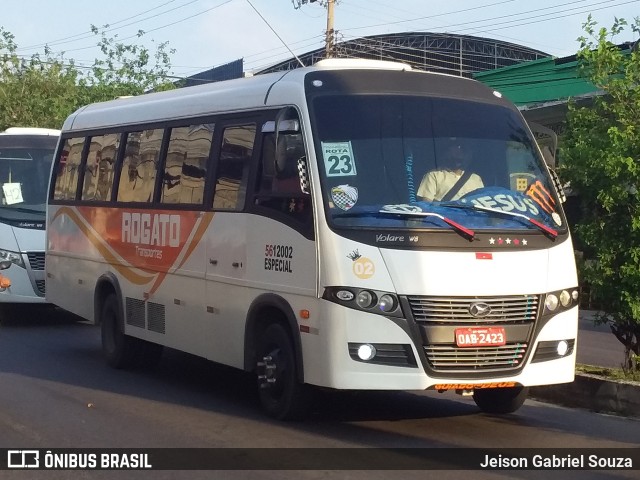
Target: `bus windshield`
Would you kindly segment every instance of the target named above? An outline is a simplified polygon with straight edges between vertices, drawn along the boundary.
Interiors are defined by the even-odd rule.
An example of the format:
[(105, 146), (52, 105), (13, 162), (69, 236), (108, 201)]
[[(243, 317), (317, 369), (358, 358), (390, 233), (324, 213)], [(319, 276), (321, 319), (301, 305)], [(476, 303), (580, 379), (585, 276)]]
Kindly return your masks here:
[(21, 136), (1, 135), (0, 142), (0, 215), (14, 219), (27, 219), (33, 216), (43, 217), (45, 212), (48, 184), (52, 159), (57, 140), (55, 136)]
[(473, 230), (566, 228), (554, 187), (543, 159), (522, 119), (516, 112), (502, 106), (456, 99), (398, 95), (329, 95), (316, 97), (313, 102), (317, 153), (319, 158), (323, 196), (332, 224), (338, 227), (370, 227), (450, 229), (441, 217), (449, 218)]

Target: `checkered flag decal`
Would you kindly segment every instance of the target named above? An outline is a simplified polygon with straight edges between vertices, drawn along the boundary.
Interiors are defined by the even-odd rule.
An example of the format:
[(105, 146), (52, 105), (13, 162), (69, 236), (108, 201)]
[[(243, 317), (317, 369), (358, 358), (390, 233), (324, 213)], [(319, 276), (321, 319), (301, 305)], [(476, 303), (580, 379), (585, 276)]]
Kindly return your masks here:
[(306, 160), (304, 157), (298, 158), (297, 165), (298, 171), (301, 191), (306, 194), (310, 194), (310, 188), (307, 169)]
[(336, 207), (346, 211), (352, 208), (356, 204), (358, 197), (358, 189), (349, 185), (339, 185), (331, 189), (331, 197)]
[(551, 175), (552, 179), (554, 185), (560, 201), (560, 203), (562, 203), (566, 202), (566, 195), (564, 189), (555, 169), (549, 167), (549, 171)]

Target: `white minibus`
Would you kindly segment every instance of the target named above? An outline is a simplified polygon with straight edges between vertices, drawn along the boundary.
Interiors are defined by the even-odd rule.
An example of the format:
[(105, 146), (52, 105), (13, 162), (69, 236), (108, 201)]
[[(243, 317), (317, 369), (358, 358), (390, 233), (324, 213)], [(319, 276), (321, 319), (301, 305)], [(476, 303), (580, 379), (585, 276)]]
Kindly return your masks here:
[(52, 161), (60, 131), (51, 129), (12, 127), (0, 133), (0, 310), (21, 304), (43, 304), (45, 300), (45, 278), (44, 274), (45, 252), (45, 221), (47, 192)]
[(108, 364), (120, 368), (156, 361), (165, 345), (255, 374), (261, 403), (268, 414), (281, 419), (301, 417), (318, 388), (356, 390), (430, 390), (470, 395), (484, 412), (511, 413), (524, 403), (529, 386), (572, 382), (574, 375), (578, 312), (578, 286), (572, 243), (555, 178), (519, 110), (499, 93), (471, 79), (412, 70), (404, 64), (358, 60), (325, 60), (311, 67), (89, 105), (72, 114), (64, 124), (52, 174), (47, 221), (47, 300), (101, 326), (102, 346)]

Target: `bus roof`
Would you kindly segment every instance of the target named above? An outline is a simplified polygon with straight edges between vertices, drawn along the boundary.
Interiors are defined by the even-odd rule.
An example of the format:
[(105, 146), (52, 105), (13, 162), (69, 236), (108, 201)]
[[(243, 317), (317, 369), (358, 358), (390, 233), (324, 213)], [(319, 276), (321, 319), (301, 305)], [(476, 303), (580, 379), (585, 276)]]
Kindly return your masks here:
[(11, 127), (0, 133), (0, 135), (34, 135), (57, 136), (61, 134), (60, 130), (44, 128), (30, 127)]
[(477, 84), (482, 88), (484, 98), (492, 91), (485, 86), (467, 78), (436, 73), (412, 70), (410, 66), (404, 63), (358, 59), (330, 59), (321, 61), (310, 67), (194, 86), (124, 98), (84, 106), (69, 116), (63, 125), (63, 132), (84, 131), (158, 122), (223, 113), (240, 112), (261, 107), (301, 104), (305, 101), (304, 78), (308, 73), (335, 70), (368, 70), (406, 72), (410, 75), (426, 75), (433, 79), (435, 84), (446, 85), (449, 92), (453, 88), (459, 92), (461, 96), (473, 89), (471, 84)]

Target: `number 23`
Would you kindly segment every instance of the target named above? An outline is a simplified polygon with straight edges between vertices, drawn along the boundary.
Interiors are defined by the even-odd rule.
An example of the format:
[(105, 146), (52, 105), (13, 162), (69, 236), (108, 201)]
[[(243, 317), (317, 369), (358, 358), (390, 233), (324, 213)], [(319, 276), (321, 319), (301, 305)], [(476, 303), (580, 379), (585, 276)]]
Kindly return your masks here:
[(334, 155), (335, 156), (330, 156), (327, 160), (331, 165), (329, 169), (329, 175), (342, 175), (355, 174), (355, 169), (351, 157), (347, 155), (343, 155), (339, 157)]

